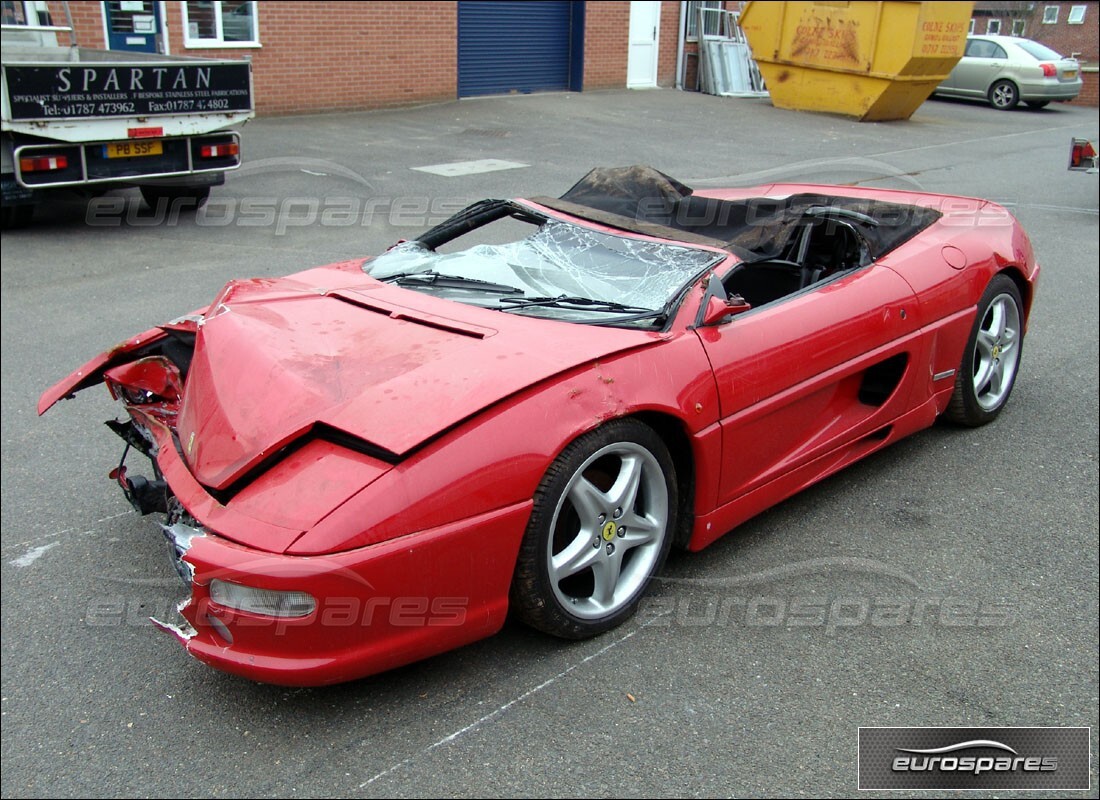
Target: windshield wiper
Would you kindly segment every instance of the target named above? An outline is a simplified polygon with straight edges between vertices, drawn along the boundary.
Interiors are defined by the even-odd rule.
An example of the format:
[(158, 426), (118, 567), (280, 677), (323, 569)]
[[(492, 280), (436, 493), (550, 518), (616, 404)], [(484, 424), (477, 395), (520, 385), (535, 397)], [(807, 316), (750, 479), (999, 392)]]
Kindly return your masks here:
[(454, 275), (447, 275), (431, 271), (411, 273), (401, 273), (377, 279), (387, 283), (393, 283), (400, 286), (407, 286), (469, 289), (506, 294), (524, 294), (523, 290), (513, 286), (477, 279)]
[(502, 310), (507, 311), (538, 306), (544, 307), (577, 308), (584, 310), (601, 311), (636, 314), (659, 314), (652, 309), (626, 305), (612, 301), (594, 299), (574, 296), (561, 295), (553, 297), (534, 297), (519, 299), (501, 298), (498, 302), (502, 304), (507, 304)]

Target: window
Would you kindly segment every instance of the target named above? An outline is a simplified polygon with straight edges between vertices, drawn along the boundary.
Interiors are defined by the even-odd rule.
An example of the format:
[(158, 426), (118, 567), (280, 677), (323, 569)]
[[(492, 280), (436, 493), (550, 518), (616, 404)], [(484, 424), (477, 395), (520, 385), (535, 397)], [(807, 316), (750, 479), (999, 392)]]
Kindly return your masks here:
[(19, 2), (11, 0), (2, 0), (2, 22), (6, 25), (39, 26), (51, 26), (52, 22), (45, 2)]
[[(687, 15), (687, 22), (686, 39), (693, 42), (699, 38), (698, 28), (700, 7), (719, 9), (723, 8), (721, 0), (689, 0), (686, 11)], [(704, 32), (708, 35), (716, 35), (718, 31), (720, 14), (707, 13)]]
[(968, 34), (973, 34), (975, 31), (976, 20), (972, 17), (969, 22)]
[(1086, 5), (1076, 5), (1071, 7), (1067, 22), (1070, 24), (1083, 24), (1085, 17), (1086, 9)]
[(982, 39), (973, 39), (968, 42), (965, 51), (965, 56), (973, 58), (1007, 58), (1007, 53), (998, 45), (994, 42)]
[(213, 0), (189, 0), (183, 3), (185, 45), (192, 48), (203, 47), (259, 46), (256, 12), (258, 3), (254, 2), (221, 2)]
[(1038, 61), (1055, 61), (1063, 59), (1062, 55), (1056, 51), (1038, 42), (1028, 40), (1017, 43), (1018, 48), (1031, 56)]
[(1059, 10), (1059, 6), (1048, 5), (1044, 8), (1043, 19), (1043, 24), (1055, 24), (1058, 22)]
[(1001, 19), (990, 19), (987, 24), (987, 34), (992, 35), (1000, 34), (1001, 28)]
[(1013, 20), (1012, 25), (1012, 36), (1017, 37), (1023, 37), (1026, 32), (1026, 20)]

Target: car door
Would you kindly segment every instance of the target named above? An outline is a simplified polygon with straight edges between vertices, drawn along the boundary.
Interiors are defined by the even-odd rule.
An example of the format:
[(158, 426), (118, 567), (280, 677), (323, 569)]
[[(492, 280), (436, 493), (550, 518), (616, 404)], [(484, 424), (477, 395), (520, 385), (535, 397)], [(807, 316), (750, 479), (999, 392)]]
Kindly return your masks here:
[(976, 97), (985, 97), (991, 85), (1004, 71), (1008, 65), (1007, 51), (995, 42), (985, 39), (970, 39), (967, 44), (965, 54), (953, 71), (953, 91), (957, 94)]
[(828, 282), (733, 317), (727, 323), (696, 329), (714, 371), (718, 392), (723, 448), (718, 505), (724, 504), (799, 466), (875, 432), (907, 408), (913, 374), (920, 358), (912, 349), (918, 348), (916, 301), (910, 286), (890, 268), (872, 264)]

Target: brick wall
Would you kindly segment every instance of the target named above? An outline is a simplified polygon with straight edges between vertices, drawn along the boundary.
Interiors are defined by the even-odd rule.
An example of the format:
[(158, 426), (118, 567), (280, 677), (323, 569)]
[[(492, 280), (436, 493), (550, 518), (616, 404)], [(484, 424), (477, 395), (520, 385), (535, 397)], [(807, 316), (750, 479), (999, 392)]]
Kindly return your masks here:
[[(75, 0), (69, 3), (70, 13), (73, 19), (73, 27), (79, 45), (84, 47), (101, 48), (105, 47), (103, 14), (101, 3), (88, 0)], [(67, 21), (62, 3), (50, 3), (49, 7), (54, 25), (66, 25)]]
[(658, 85), (664, 87), (671, 87), (675, 85), (676, 62), (680, 17), (680, 3), (667, 0), (663, 0), (661, 9), (659, 43), (658, 72)]
[(617, 88), (624, 88), (626, 82), (629, 30), (629, 2), (587, 2), (585, 12), (584, 61), (583, 90)]
[[(418, 2), (412, 15), (407, 4), (327, 2), (293, 3), (260, 1), (257, 15), (262, 47), (186, 48), (181, 2), (166, 2), (169, 51), (174, 55), (235, 59), (251, 58), (253, 65), (254, 97), (258, 114), (299, 113), (394, 106), (454, 99), (457, 91), (457, 18), (453, 2)], [(81, 45), (104, 48), (102, 4), (91, 0), (69, 2), (75, 28)]]
[(276, 3), (259, 2), (258, 21), (261, 48), (192, 49), (184, 47), (182, 15), (177, 2), (169, 3), (169, 35), (172, 53), (221, 58), (252, 56), (255, 100), (258, 114), (301, 113), (396, 106), (455, 99), (457, 91), (457, 16), (452, 2), (417, 2), (413, 14), (407, 4), (330, 2)]

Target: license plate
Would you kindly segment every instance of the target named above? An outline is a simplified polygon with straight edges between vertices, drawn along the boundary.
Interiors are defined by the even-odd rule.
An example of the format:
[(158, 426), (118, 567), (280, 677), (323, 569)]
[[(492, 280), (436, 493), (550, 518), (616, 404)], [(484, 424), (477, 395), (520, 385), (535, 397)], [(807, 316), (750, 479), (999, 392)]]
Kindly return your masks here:
[(136, 141), (112, 143), (104, 145), (104, 157), (109, 158), (122, 158), (150, 156), (163, 154), (163, 145), (160, 140), (153, 141)]
[(1063, 73), (1064, 78), (1068, 80), (1076, 79), (1077, 75), (1077, 70), (1068, 70)]

